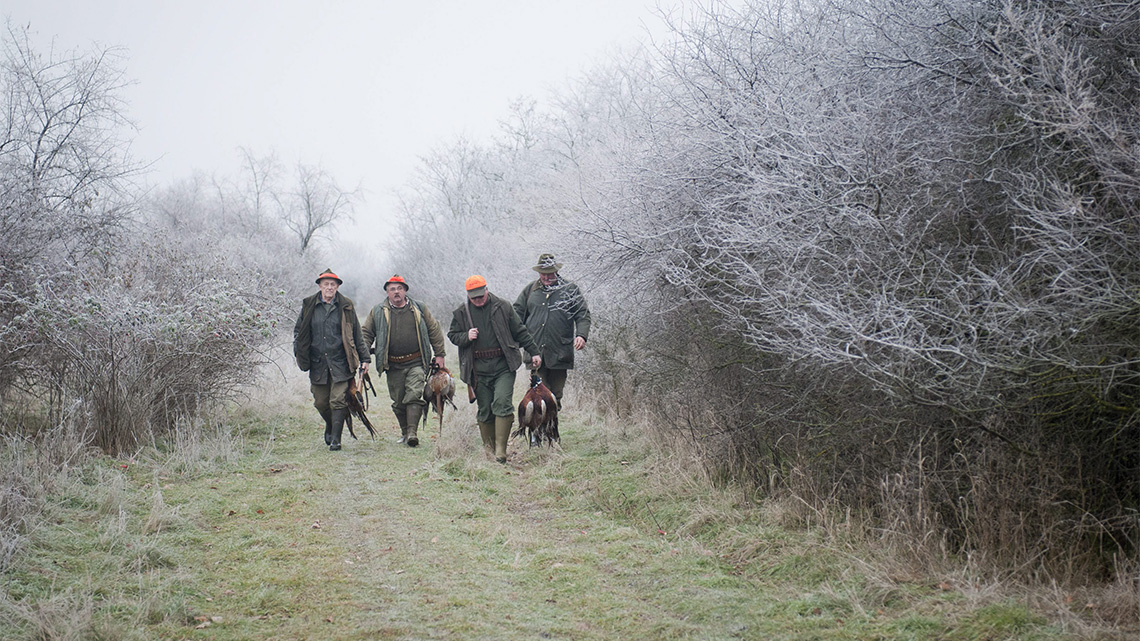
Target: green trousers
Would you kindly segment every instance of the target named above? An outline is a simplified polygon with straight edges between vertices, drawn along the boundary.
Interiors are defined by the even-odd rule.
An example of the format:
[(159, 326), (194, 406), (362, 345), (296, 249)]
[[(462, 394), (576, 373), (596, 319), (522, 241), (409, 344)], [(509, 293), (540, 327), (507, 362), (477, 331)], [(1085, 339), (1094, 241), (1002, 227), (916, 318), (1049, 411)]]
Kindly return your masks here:
[(540, 367), (537, 371), (539, 377), (556, 398), (558, 408), (561, 409), (561, 403), (563, 392), (566, 382), (568, 373), (568, 369), (548, 369), (544, 367)]
[(350, 381), (346, 380), (338, 383), (320, 384), (311, 384), (311, 390), (314, 400), (314, 406), (322, 415), (333, 410), (342, 409), (347, 409), (347, 402), (346, 398), (349, 382)]
[(423, 396), (426, 383), (426, 373), (421, 365), (417, 364), (410, 367), (388, 369), (386, 373), (386, 380), (393, 411), (399, 414), (406, 405), (426, 405)]
[(503, 371), (494, 375), (478, 375), (476, 389), (477, 413), (477, 421), (481, 423), (489, 423), (494, 421), (493, 416), (513, 416), (516, 411), (513, 402), (513, 390), (517, 374), (513, 371)]

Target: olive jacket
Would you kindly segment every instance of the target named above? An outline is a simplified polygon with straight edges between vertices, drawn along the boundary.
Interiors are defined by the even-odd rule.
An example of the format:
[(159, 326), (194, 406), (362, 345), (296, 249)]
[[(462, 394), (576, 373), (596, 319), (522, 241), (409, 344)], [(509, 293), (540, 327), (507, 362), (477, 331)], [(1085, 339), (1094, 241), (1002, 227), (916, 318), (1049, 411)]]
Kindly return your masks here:
[(576, 335), (588, 340), (591, 323), (591, 315), (585, 299), (576, 283), (559, 278), (550, 288), (543, 287), (541, 281), (535, 280), (524, 288), (513, 305), (514, 310), (530, 331), (540, 350), (544, 369), (573, 369), (575, 352), (573, 343)]
[[(421, 361), (425, 370), (429, 368), (433, 352), (435, 356), (445, 356), (445, 347), (442, 329), (427, 307), (422, 303), (408, 297), (416, 323), (417, 336), (420, 347)], [(386, 371), (388, 367), (388, 355), (391, 306), (387, 299), (372, 308), (365, 320), (362, 330), (365, 344), (370, 346), (375, 342), (377, 371)]]

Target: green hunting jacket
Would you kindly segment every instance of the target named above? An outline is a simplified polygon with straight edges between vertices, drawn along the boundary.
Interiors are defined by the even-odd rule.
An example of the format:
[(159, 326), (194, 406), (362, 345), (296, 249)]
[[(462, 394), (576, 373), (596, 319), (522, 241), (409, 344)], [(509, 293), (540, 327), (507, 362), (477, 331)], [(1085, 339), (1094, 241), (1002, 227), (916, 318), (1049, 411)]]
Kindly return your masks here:
[(548, 369), (572, 369), (574, 365), (574, 339), (577, 335), (588, 340), (592, 317), (585, 299), (577, 284), (559, 277), (557, 283), (546, 289), (538, 279), (524, 287), (513, 306), (514, 310), (528, 329), (539, 347), (544, 367)]
[[(515, 372), (522, 364), (522, 355), (519, 348), (525, 348), (530, 355), (538, 355), (538, 348), (526, 326), (522, 322), (508, 302), (488, 292), (488, 300), (484, 306), (490, 308), (493, 332), (503, 353), (510, 371)], [(453, 317), (448, 333), (449, 340), (459, 348), (460, 372), (460, 379), (469, 385), (475, 381), (473, 343), (468, 338), (468, 331), (471, 327), (468, 318), (466, 307), (471, 302), (465, 297), (464, 302), (453, 313)], [(480, 328), (482, 334), (487, 328)]]
[[(368, 346), (364, 341), (353, 301), (339, 292), (336, 293), (333, 302), (341, 312), (341, 337), (350, 375), (354, 375), (362, 362), (370, 362)], [(301, 370), (308, 372), (312, 364), (310, 350), (312, 343), (312, 332), (311, 325), (313, 313), (320, 298), (319, 292), (302, 300), (302, 308), (294, 329), (294, 352), (297, 364)]]
[[(435, 356), (441, 357), (445, 356), (445, 346), (442, 328), (424, 304), (409, 298), (407, 303), (411, 305), (416, 324), (417, 338), (420, 346), (421, 360), (424, 369), (428, 369), (433, 352)], [(365, 344), (370, 346), (375, 342), (375, 348), (377, 371), (386, 371), (388, 367), (388, 351), (390, 339), (389, 333), (391, 308), (390, 302), (386, 299), (371, 309), (363, 325), (362, 330)]]

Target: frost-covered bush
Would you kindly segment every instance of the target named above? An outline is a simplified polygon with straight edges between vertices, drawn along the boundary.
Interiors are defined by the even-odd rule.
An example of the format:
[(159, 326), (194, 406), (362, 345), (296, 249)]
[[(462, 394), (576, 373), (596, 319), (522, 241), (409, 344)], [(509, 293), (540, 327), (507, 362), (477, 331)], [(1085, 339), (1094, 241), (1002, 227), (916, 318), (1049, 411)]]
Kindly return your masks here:
[(195, 414), (202, 406), (230, 398), (249, 383), (275, 341), (286, 308), (282, 290), (258, 273), (237, 269), (221, 255), (189, 251), (173, 240), (157, 237), (137, 242), (103, 274), (61, 272), (36, 278), (28, 293), (0, 292), (4, 304), (17, 306), (23, 311), (0, 330), (0, 338), (22, 344), (40, 364), (36, 374), (24, 377), (29, 389), (52, 389), (62, 398), (78, 396), (86, 402), (96, 444), (108, 451), (119, 451), (167, 430), (179, 416)]

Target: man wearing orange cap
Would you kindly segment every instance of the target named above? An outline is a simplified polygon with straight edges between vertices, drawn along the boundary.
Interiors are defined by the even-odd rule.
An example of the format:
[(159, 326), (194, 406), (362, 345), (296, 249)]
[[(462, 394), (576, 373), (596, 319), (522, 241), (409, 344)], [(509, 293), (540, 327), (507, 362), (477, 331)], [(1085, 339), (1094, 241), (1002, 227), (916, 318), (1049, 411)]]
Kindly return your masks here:
[(526, 327), (508, 302), (490, 293), (484, 278), (474, 274), (465, 281), (466, 299), (454, 312), (448, 335), (449, 340), (459, 348), (460, 379), (475, 390), (475, 399), (478, 404), (477, 419), (483, 444), (488, 453), (492, 452), (499, 463), (506, 463), (507, 447), (515, 409), (512, 398), (517, 370), (522, 363), (521, 347), (529, 353), (532, 366), (537, 369), (542, 363), (538, 348)]
[(325, 442), (332, 451), (341, 450), (341, 436), (348, 410), (346, 396), (349, 382), (359, 369), (366, 371), (370, 358), (367, 345), (364, 341), (353, 301), (337, 291), (343, 281), (330, 269), (326, 269), (315, 279), (320, 291), (302, 301), (302, 308), (294, 329), (294, 354), (300, 370), (309, 372), (314, 405), (325, 422)]
[(430, 360), (434, 352), (434, 360), (440, 367), (444, 366), (445, 346), (441, 327), (425, 305), (408, 297), (409, 286), (402, 276), (394, 275), (385, 284), (386, 300), (372, 308), (363, 325), (363, 335), (366, 346), (374, 343), (378, 372), (386, 372), (387, 384), (393, 410), (401, 431), (399, 442), (415, 448), (418, 444), (418, 426), (427, 404), (423, 397)]

